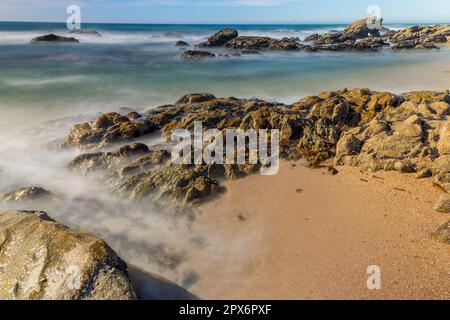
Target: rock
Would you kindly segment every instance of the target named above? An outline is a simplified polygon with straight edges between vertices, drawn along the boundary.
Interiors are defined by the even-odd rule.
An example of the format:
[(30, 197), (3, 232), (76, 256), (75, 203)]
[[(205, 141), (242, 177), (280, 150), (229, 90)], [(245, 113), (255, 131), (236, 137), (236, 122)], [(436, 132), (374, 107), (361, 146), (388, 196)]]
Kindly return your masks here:
[(70, 170), (75, 170), (84, 174), (99, 170), (105, 170), (113, 168), (131, 161), (145, 155), (150, 153), (149, 148), (145, 144), (137, 143), (122, 147), (118, 150), (111, 152), (90, 153), (79, 155), (67, 165)]
[(416, 179), (421, 179), (428, 178), (433, 176), (432, 170), (428, 168), (424, 168), (417, 172)]
[(101, 37), (102, 36), (98, 31), (94, 30), (77, 29), (73, 29), (68, 31), (69, 34), (77, 34), (93, 36)]
[(342, 34), (342, 37), (346, 39), (353, 39), (353, 40), (366, 38), (370, 36), (372, 37), (376, 37), (380, 36), (379, 29), (369, 29), (368, 24), (368, 19), (366, 18), (357, 21), (353, 23), (346, 28)]
[(300, 50), (302, 47), (299, 42), (299, 38), (292, 38), (274, 39), (269, 37), (251, 36), (240, 36), (226, 43), (225, 46), (232, 49), (251, 50)]
[(201, 59), (212, 58), (216, 57), (216, 55), (210, 52), (204, 51), (191, 50), (187, 50), (182, 54), (182, 58), (186, 60), (196, 60)]
[(133, 120), (114, 112), (99, 115), (94, 121), (75, 125), (70, 131), (69, 135), (65, 139), (59, 148), (75, 147), (84, 150), (93, 150), (98, 149), (113, 143), (130, 140), (134, 139), (153, 132), (158, 128), (147, 120)]
[(442, 194), (436, 203), (434, 207), (434, 210), (444, 213), (450, 213), (450, 194)]
[(51, 219), (43, 212), (8, 211), (0, 214), (0, 299), (41, 300), (62, 300), (81, 299), (104, 300), (128, 300), (136, 298), (135, 292), (127, 271), (127, 266), (105, 242), (91, 235), (73, 231)]
[(448, 221), (443, 223), (432, 233), (433, 238), (440, 242), (448, 244), (450, 244), (450, 221)]
[(30, 201), (46, 199), (52, 198), (53, 196), (51, 192), (40, 187), (27, 187), (5, 194), (3, 197), (3, 201), (8, 202), (26, 201)]
[(40, 36), (32, 39), (31, 41), (32, 43), (45, 42), (60, 42), (75, 43), (79, 43), (79, 40), (76, 39), (72, 37), (66, 37), (60, 36), (53, 34), (47, 34), (49, 35)]
[(201, 103), (217, 99), (214, 95), (207, 93), (194, 93), (192, 94), (187, 94), (180, 98), (176, 103), (177, 104), (190, 104)]
[(238, 37), (238, 32), (236, 29), (232, 28), (226, 28), (216, 33), (210, 37), (209, 37), (207, 41), (198, 45), (201, 47), (219, 47), (224, 45), (231, 40)]
[(189, 43), (188, 43), (184, 41), (177, 41), (175, 44), (176, 47), (188, 47), (190, 46)]
[(239, 53), (242, 55), (261, 55), (261, 53), (259, 51), (255, 50), (243, 50)]
[(337, 169), (332, 166), (329, 166), (327, 169), (328, 174), (333, 175), (333, 176), (338, 174), (340, 172)]

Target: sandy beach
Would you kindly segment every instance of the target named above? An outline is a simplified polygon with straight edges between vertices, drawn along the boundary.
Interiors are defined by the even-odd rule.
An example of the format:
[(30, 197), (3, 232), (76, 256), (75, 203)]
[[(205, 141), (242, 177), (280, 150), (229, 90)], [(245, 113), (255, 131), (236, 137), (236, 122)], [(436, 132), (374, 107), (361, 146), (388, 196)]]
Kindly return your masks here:
[[(223, 257), (222, 263), (213, 266), (203, 263), (205, 270), (217, 270), (204, 275), (199, 269), (200, 281), (190, 290), (202, 298), (228, 299), (448, 299), (450, 283), (450, 253), (447, 246), (434, 241), (429, 234), (449, 216), (432, 210), (433, 204), (441, 192), (433, 188), (430, 179), (416, 180), (413, 175), (384, 172), (374, 174), (361, 172), (358, 168), (340, 167), (338, 175), (332, 176), (326, 173), (327, 169), (308, 169), (298, 162), (283, 162), (278, 176), (265, 177), (257, 175), (240, 180), (225, 183), (227, 191), (222, 197), (201, 207), (202, 214), (197, 223), (205, 227), (227, 235), (232, 243), (234, 239), (243, 239), (242, 244), (248, 254), (240, 260), (235, 251), (230, 250), (230, 257)], [(368, 276), (367, 267), (371, 265), (378, 265), (381, 269), (382, 290), (368, 290), (366, 283)], [(237, 268), (230, 268), (234, 262)]]

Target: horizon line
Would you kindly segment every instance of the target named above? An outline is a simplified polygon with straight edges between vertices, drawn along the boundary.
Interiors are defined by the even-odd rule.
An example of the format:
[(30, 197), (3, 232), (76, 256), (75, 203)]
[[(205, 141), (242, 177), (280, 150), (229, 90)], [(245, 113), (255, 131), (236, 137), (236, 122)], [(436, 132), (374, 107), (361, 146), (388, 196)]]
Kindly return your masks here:
[[(189, 22), (184, 23), (182, 22), (94, 22), (90, 21), (86, 22), (82, 22), (81, 25), (86, 24), (112, 24), (135, 25), (309, 25), (332, 24), (340, 25), (345, 24), (351, 24), (357, 20), (350, 20), (345, 22), (321, 21), (290, 22), (283, 21), (285, 22), (223, 22), (217, 23), (203, 22), (199, 22), (195, 23)], [(394, 24), (450, 24), (450, 22), (434, 21), (395, 21), (393, 22), (384, 23), (385, 25)], [(36, 21), (28, 20), (30, 21), (8, 20), (0, 20), (0, 23), (45, 23), (66, 24), (66, 21)]]

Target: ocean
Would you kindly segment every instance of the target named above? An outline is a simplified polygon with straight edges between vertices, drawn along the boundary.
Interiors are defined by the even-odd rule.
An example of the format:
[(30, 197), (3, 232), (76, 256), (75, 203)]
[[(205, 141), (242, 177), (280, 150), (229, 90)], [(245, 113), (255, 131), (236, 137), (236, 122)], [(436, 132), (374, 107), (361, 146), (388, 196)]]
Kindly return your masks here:
[[(313, 33), (320, 33), (336, 29), (343, 29), (345, 25), (333, 24), (323, 25), (179, 25), (105, 24), (85, 24), (82, 29), (99, 31), (102, 36), (76, 35), (81, 44), (29, 44), (30, 40), (37, 36), (50, 33), (69, 36), (64, 23), (24, 23), (0, 22), (0, 108), (1, 112), (24, 113), (46, 120), (49, 116), (64, 116), (73, 113), (92, 111), (109, 111), (124, 107), (145, 109), (176, 101), (178, 97), (189, 92), (210, 92), (218, 96), (255, 97), (291, 102), (304, 96), (326, 90), (357, 86), (369, 87), (380, 90), (402, 91), (416, 89), (443, 89), (447, 83), (437, 79), (434, 73), (446, 71), (434, 69), (439, 60), (448, 65), (450, 49), (444, 48), (439, 51), (396, 53), (385, 51), (373, 53), (268, 53), (243, 57), (221, 58), (205, 61), (190, 62), (182, 61), (180, 57), (182, 51), (173, 44), (178, 40), (185, 40), (193, 46), (224, 27), (236, 27), (241, 35), (255, 35), (279, 38), (295, 36), (302, 39)], [(399, 28), (405, 25), (387, 25), (387, 27)]]

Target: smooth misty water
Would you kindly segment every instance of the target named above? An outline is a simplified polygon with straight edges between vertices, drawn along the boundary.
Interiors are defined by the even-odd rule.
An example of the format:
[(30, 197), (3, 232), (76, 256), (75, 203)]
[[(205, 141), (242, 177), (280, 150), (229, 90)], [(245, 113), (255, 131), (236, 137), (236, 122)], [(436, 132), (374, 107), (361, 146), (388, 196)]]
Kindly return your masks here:
[[(51, 32), (67, 36), (64, 24), (0, 23), (0, 195), (23, 186), (40, 185), (65, 198), (57, 210), (45, 204), (23, 209), (46, 209), (51, 216), (74, 227), (80, 227), (101, 236), (128, 261), (146, 270), (160, 273), (187, 287), (195, 286), (195, 281), (203, 281), (195, 261), (202, 261), (202, 270), (209, 270), (220, 278), (245, 266), (248, 244), (254, 239), (251, 233), (225, 240), (221, 234), (196, 229), (191, 217), (168, 217), (149, 206), (128, 203), (107, 192), (95, 177), (87, 178), (69, 173), (66, 169), (67, 163), (76, 155), (76, 151), (54, 152), (43, 147), (52, 140), (63, 137), (74, 123), (89, 120), (97, 112), (117, 110), (122, 107), (145, 109), (176, 101), (181, 95), (190, 92), (209, 92), (219, 96), (255, 97), (289, 102), (324, 90), (361, 87), (398, 92), (426, 89), (450, 89), (450, 48), (445, 47), (438, 51), (355, 53), (265, 53), (261, 55), (224, 58), (193, 62), (182, 61), (180, 55), (182, 51), (174, 46), (175, 41), (183, 39), (194, 45), (225, 26), (199, 25), (89, 25), (84, 28), (98, 30), (103, 36), (74, 35), (81, 40), (81, 44), (28, 44), (31, 38)], [(296, 36), (303, 38), (312, 33), (340, 29), (342, 25), (279, 25), (267, 26), (237, 25), (240, 33), (246, 35), (265, 35), (273, 37)], [(218, 267), (225, 258), (236, 261), (233, 266)], [(41, 123), (58, 117), (68, 117), (62, 121)], [(0, 203), (0, 210), (12, 207)], [(197, 260), (190, 260), (190, 255), (197, 256)], [(169, 266), (163, 265), (168, 262), (174, 262)]]
[[(445, 68), (435, 70), (429, 65), (439, 61), (446, 62), (450, 56), (450, 50), (446, 48), (436, 52), (393, 53), (389, 52), (366, 53), (268, 53), (258, 56), (222, 58), (207, 61), (191, 62), (181, 61), (181, 50), (173, 46), (176, 41), (182, 39), (192, 44), (196, 44), (224, 26), (199, 25), (195, 26), (175, 25), (86, 25), (85, 29), (97, 29), (103, 37), (76, 35), (82, 42), (78, 44), (29, 44), (30, 38), (52, 32), (66, 36), (64, 24), (0, 23), (0, 111), (17, 115), (25, 113), (44, 118), (48, 115), (64, 115), (86, 111), (115, 110), (121, 107), (146, 108), (175, 101), (179, 96), (192, 91), (210, 92), (218, 96), (256, 97), (292, 101), (308, 94), (314, 94), (322, 90), (356, 86), (363, 86), (381, 90), (444, 89), (443, 80), (429, 79), (433, 72), (440, 72), (445, 78)], [(283, 25), (265, 26), (237, 25), (241, 34), (267, 35), (272, 37), (295, 36), (302, 38), (309, 34), (344, 27), (340, 25)]]

